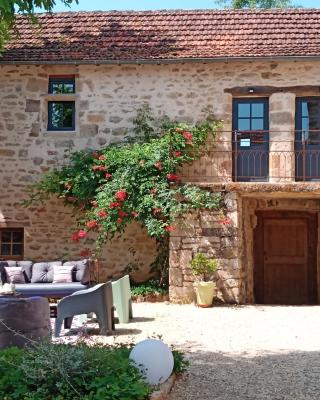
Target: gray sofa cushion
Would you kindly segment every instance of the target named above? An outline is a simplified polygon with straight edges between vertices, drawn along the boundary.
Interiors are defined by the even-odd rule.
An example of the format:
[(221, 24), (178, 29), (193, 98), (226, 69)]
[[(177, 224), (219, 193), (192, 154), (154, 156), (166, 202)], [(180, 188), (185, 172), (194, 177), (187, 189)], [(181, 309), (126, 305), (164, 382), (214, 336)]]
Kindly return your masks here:
[(85, 260), (72, 261), (68, 261), (63, 263), (63, 265), (75, 265), (72, 276), (72, 280), (75, 282), (80, 282), (85, 285), (89, 283), (90, 279), (90, 271), (89, 266), (90, 260), (88, 259), (83, 259)]
[(16, 284), (16, 291), (24, 296), (29, 297), (35, 296), (54, 297), (64, 297), (69, 295), (79, 290), (85, 289), (88, 287), (78, 282), (73, 282), (71, 283), (40, 283)]
[(31, 281), (32, 274), (32, 270), (33, 262), (31, 261), (17, 261), (17, 266), (22, 267), (22, 270), (24, 274), (25, 280), (28, 283), (32, 282)]
[(16, 267), (17, 265), (16, 261), (0, 261), (0, 280), (2, 284), (7, 283), (7, 277), (5, 269), (5, 267)]
[(45, 262), (37, 263), (33, 264), (32, 271), (31, 283), (52, 283), (53, 281), (53, 265), (61, 265), (63, 264), (59, 261), (55, 261), (57, 262)]

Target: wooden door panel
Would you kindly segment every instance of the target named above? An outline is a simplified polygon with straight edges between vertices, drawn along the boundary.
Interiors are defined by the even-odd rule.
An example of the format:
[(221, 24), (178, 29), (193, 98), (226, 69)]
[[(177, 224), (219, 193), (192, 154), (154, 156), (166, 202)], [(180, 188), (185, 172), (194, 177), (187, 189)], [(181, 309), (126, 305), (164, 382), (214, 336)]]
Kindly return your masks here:
[(312, 214), (300, 212), (257, 212), (258, 223), (255, 233), (255, 293), (256, 301), (269, 304), (303, 304), (314, 303), (316, 300), (316, 269), (317, 223), (316, 214)]
[(305, 271), (305, 264), (282, 264), (270, 264), (265, 267), (264, 282), (264, 302), (267, 304), (304, 304), (308, 303), (308, 290), (307, 279)]

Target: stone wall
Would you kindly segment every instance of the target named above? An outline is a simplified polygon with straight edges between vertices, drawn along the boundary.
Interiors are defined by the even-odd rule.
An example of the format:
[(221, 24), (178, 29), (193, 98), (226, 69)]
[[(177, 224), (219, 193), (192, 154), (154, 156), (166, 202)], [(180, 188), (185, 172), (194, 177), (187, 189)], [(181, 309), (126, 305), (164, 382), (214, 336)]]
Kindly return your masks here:
[[(80, 248), (69, 240), (74, 220), (69, 209), (65, 208), (59, 201), (50, 201), (43, 210), (39, 207), (26, 210), (19, 206), (18, 202), (26, 197), (25, 187), (39, 179), (42, 173), (65, 162), (65, 150), (71, 149), (98, 148), (121, 140), (126, 133), (131, 134), (132, 122), (138, 107), (147, 101), (157, 116), (167, 115), (172, 118), (189, 121), (201, 118), (203, 109), (210, 108), (218, 119), (224, 120), (223, 129), (218, 138), (223, 149), (229, 148), (224, 142), (231, 140), (232, 95), (224, 90), (232, 87), (262, 85), (284, 86), (303, 85), (319, 85), (320, 75), (320, 64), (316, 62), (224, 62), (156, 65), (28, 66), (0, 66), (0, 176), (3, 190), (0, 196), (0, 227), (25, 227), (25, 258), (40, 259), (53, 259), (65, 255), (69, 257), (79, 257)], [(72, 95), (76, 103), (76, 128), (74, 132), (47, 132), (47, 101), (53, 98), (48, 93), (48, 77), (57, 74), (76, 74), (76, 94)], [(155, 255), (155, 244), (138, 226), (131, 226), (121, 240), (116, 240), (106, 246), (103, 253), (104, 277), (113, 275), (133, 259), (128, 248), (135, 247), (146, 269)], [(270, 126), (276, 129), (286, 127), (289, 137), (293, 139), (294, 119), (294, 93), (284, 91), (270, 96)], [(216, 158), (210, 157), (193, 164), (191, 172), (186, 168), (186, 178), (193, 176), (189, 180), (211, 182), (216, 171), (220, 174), (219, 181), (231, 180), (231, 168), (230, 157), (217, 164)], [(219, 257), (226, 262), (226, 270), (231, 267), (231, 260), (237, 260), (237, 255), (228, 256), (226, 251)], [(205, 235), (205, 248), (211, 251), (215, 248), (213, 236)], [(183, 234), (180, 239), (179, 251), (191, 249), (183, 247), (190, 238)], [(222, 230), (220, 240), (229, 249), (228, 240), (235, 235), (223, 235)], [(194, 236), (200, 246), (202, 233)], [(212, 229), (219, 229), (212, 220)], [(204, 217), (197, 222), (203, 224)], [(89, 241), (85, 247), (93, 245)], [(240, 270), (238, 263), (234, 269)], [(272, 168), (279, 168), (277, 163)]]
[(170, 300), (174, 302), (183, 303), (193, 302), (194, 298), (194, 294), (193, 283), (197, 278), (193, 275), (190, 267), (190, 263), (195, 254), (199, 252), (203, 253), (211, 258), (217, 259), (219, 267), (214, 277), (217, 283), (217, 297), (221, 300), (228, 303), (235, 303), (242, 302), (244, 298), (241, 259), (242, 244), (241, 223), (239, 217), (240, 198), (235, 192), (224, 194), (225, 209), (223, 211), (200, 211), (186, 215), (184, 219), (179, 222), (177, 230), (171, 235), (170, 244), (170, 272), (169, 276), (170, 290)]

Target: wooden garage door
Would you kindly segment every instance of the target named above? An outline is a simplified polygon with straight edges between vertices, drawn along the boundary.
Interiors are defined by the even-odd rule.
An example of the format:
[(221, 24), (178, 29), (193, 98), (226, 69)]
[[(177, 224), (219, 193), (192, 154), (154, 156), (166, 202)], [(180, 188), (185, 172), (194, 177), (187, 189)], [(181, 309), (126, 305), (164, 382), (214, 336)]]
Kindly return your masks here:
[(255, 253), (254, 279), (255, 287), (255, 298), (257, 303), (270, 304), (313, 304), (317, 302), (316, 284), (317, 280), (316, 271), (317, 227), (317, 214), (296, 212), (257, 212), (258, 222), (255, 231), (255, 239), (254, 243)]

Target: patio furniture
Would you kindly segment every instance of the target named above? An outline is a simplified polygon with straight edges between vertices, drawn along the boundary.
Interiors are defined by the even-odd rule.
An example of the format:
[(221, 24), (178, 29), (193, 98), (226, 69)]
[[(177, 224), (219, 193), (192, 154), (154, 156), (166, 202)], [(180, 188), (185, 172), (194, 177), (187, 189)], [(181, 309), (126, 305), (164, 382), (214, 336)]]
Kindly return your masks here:
[(78, 315), (92, 313), (92, 312), (96, 314), (101, 334), (106, 335), (110, 333), (114, 330), (114, 311), (112, 295), (112, 289), (111, 282), (96, 284), (94, 287), (76, 292), (71, 295), (64, 298), (58, 303), (57, 310), (57, 317), (55, 321), (55, 337), (59, 337), (63, 321), (65, 320), (65, 328), (70, 329), (71, 327), (73, 316)]
[(125, 276), (116, 281), (112, 282), (112, 287), (113, 301), (117, 314), (120, 323), (128, 323), (129, 319), (133, 318), (132, 306), (131, 293), (129, 275), (125, 275)]
[(51, 336), (50, 312), (48, 300), (42, 297), (23, 298), (12, 296), (0, 296), (0, 350), (11, 346), (22, 347), (33, 342), (30, 341), (37, 341)]
[[(20, 293), (25, 297), (40, 296), (50, 298), (62, 298), (80, 290), (87, 289), (90, 282), (90, 259), (82, 259), (84, 260), (72, 261), (67, 261), (63, 263), (60, 261), (52, 261), (48, 262), (34, 263), (31, 261), (0, 261), (0, 279), (1, 283), (6, 283), (8, 280), (5, 267), (19, 267), (22, 269), (25, 283), (15, 283), (16, 291)], [(73, 265), (74, 267), (72, 271), (72, 282), (66, 283), (53, 283), (53, 279), (54, 275), (53, 270), (53, 265), (59, 266), (66, 265)]]

